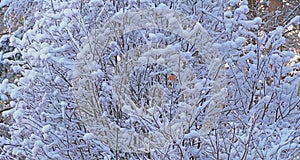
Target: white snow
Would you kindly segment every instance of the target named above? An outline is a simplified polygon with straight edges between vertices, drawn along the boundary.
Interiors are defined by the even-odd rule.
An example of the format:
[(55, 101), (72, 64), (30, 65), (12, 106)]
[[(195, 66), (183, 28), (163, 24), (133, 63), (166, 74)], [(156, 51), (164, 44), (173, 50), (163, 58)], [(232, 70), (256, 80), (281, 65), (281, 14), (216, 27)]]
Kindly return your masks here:
[(69, 104), (67, 102), (63, 101), (61, 103), (60, 101), (60, 105), (63, 107), (65, 107)]
[(225, 17), (228, 18), (232, 17), (233, 15), (231, 11), (226, 11), (224, 14)]
[(191, 132), (183, 136), (185, 137), (183, 138), (190, 139), (196, 138), (200, 136), (199, 134), (200, 133), (194, 130), (191, 130), (193, 131), (189, 131)]
[(18, 73), (22, 71), (24, 69), (22, 67), (18, 65), (14, 65), (12, 68), (15, 73)]
[(22, 109), (17, 109), (13, 114), (14, 121), (15, 120), (18, 122), (20, 122), (21, 118), (22, 119), (24, 115), (24, 110)]
[(1, 100), (5, 102), (9, 101), (8, 100), (8, 97), (4, 94), (0, 93), (0, 100)]
[(48, 132), (52, 129), (51, 125), (48, 124), (48, 125), (43, 126), (41, 130), (43, 133), (47, 133)]
[(62, 79), (59, 75), (55, 77), (54, 81), (55, 83), (60, 84), (64, 81)]
[(0, 4), (0, 8), (1, 8), (8, 5), (11, 1), (12, 0), (1, 0)]
[(93, 133), (85, 133), (83, 137), (83, 140), (88, 141), (94, 139), (94, 137), (95, 137)]
[(258, 17), (255, 17), (253, 21), (254, 24), (258, 24), (258, 25), (262, 23), (262, 18)]
[(72, 9), (65, 9), (63, 12), (65, 16), (69, 17), (73, 16), (74, 12)]
[(235, 43), (239, 46), (241, 46), (246, 42), (246, 38), (242, 37), (239, 37), (235, 39)]
[(290, 22), (296, 25), (299, 25), (300, 23), (300, 16), (298, 15), (294, 17)]

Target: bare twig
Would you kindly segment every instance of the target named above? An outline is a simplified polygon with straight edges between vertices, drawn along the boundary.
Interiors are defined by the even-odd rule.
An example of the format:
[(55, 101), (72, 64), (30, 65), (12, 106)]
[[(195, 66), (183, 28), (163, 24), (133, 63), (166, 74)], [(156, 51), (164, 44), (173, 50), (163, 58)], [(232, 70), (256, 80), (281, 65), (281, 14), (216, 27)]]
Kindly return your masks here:
[(7, 111), (15, 107), (7, 107), (9, 108), (5, 108), (1, 110), (0, 109), (0, 113)]

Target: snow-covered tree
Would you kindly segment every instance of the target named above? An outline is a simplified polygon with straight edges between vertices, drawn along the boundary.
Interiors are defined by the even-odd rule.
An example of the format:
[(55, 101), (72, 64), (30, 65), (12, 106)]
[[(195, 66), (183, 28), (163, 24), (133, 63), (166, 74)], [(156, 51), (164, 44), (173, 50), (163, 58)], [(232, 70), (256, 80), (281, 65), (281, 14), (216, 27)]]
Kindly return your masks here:
[(220, 44), (220, 50), (223, 51), (228, 67), (228, 97), (227, 106), (224, 111), (224, 117), (220, 118), (220, 127), (212, 136), (212, 140), (216, 143), (212, 147), (218, 149), (216, 154), (220, 159), (226, 158), (231, 159), (235, 158), (242, 159), (294, 159), (299, 153), (299, 110), (297, 110), (299, 103), (298, 89), (299, 81), (299, 73), (294, 71), (298, 69), (298, 64), (292, 64), (290, 63), (295, 54), (290, 50), (284, 50), (285, 38), (282, 36), (289, 25), (299, 25), (299, 17), (294, 18), (288, 23), (282, 26), (276, 26), (275, 29), (269, 28), (269, 32), (265, 32), (266, 24), (260, 17), (254, 17), (254, 19), (248, 19), (247, 14), (249, 10), (246, 1), (243, 1), (232, 6), (234, 10), (230, 9), (224, 13), (224, 21), (227, 26), (225, 29), (228, 42)]
[[(86, 3), (85, 8), (81, 8), (79, 1), (30, 1), (28, 6), (34, 13), (26, 12), (22, 14), (25, 19), (22, 26), (17, 30), (23, 33), (22, 37), (10, 36), (10, 45), (16, 48), (10, 53), (11, 55), (21, 53), (23, 59), (14, 61), (12, 60), (5, 60), (12, 65), (13, 70), (23, 75), (20, 79), (16, 80), (14, 89), (9, 89), (12, 100), (9, 105), (15, 108), (10, 111), (6, 112), (5, 115), (11, 115), (15, 120), (10, 129), (10, 140), (6, 139), (0, 142), (5, 142), (2, 153), (1, 159), (16, 158), (20, 158), (25, 157), (31, 159), (97, 159), (109, 154), (109, 150), (102, 148), (102, 145), (92, 139), (84, 136), (86, 132), (84, 127), (77, 117), (71, 89), (71, 70), (74, 58), (79, 50), (80, 44), (87, 33), (83, 19), (90, 14), (98, 14), (88, 10), (98, 6), (96, 5), (89, 7)], [(18, 1), (11, 1), (9, 10), (15, 10), (22, 9), (26, 3)], [(3, 90), (0, 92), (8, 92), (5, 87), (6, 83), (2, 83)], [(101, 154), (105, 150), (107, 150), (105, 154)]]
[(16, 30), (8, 39), (13, 50), (5, 53), (6, 57), (22, 56), (18, 59), (5, 59), (5, 64), (9, 64), (14, 72), (23, 75), (12, 83), (4, 79), (0, 86), (0, 95), (9, 96), (11, 110), (3, 112), (4, 116), (10, 116), (15, 120), (10, 127), (10, 137), (0, 137), (1, 159), (27, 158), (32, 159), (180, 159), (293, 159), (299, 157), (299, 100), (298, 91), (299, 77), (297, 61), (292, 61), (295, 54), (284, 46), (285, 42), (284, 33), (292, 25), (299, 26), (299, 17), (289, 18), (286, 23), (268, 28), (266, 18), (253, 15), (246, 0), (181, 1), (153, 0), (134, 1), (70, 0), (32, 0), (20, 1), (9, 0), (0, 2), (0, 6), (7, 6), (6, 22), (12, 31)]

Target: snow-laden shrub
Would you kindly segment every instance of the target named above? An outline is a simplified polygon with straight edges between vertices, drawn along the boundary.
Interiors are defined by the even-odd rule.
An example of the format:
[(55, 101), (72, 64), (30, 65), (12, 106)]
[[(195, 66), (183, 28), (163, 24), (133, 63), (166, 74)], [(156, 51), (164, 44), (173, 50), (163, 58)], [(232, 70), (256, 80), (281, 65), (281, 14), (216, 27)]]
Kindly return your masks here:
[[(16, 72), (22, 73), (22, 77), (11, 84), (2, 81), (0, 94), (8, 94), (12, 99), (10, 106), (14, 108), (3, 115), (13, 117), (14, 122), (10, 127), (11, 139), (1, 137), (1, 159), (14, 159), (18, 158), (39, 159), (80, 159), (125, 158), (139, 159), (146, 158), (221, 159), (294, 159), (299, 153), (299, 113), (297, 109), (299, 102), (298, 92), (299, 76), (297, 71), (299, 64), (291, 61), (294, 57), (294, 53), (281, 47), (285, 42), (283, 35), (284, 30), (292, 23), (300, 23), (296, 18), (286, 25), (277, 27), (267, 32), (263, 32), (267, 26), (262, 18), (248, 19), (247, 14), (249, 10), (247, 2), (234, 0), (226, 1), (217, 0), (213, 1), (167, 1), (163, 0), (147, 1), (112, 1), (92, 0), (88, 1), (76, 0), (57, 1), (53, 0), (45, 1), (8, 1), (8, 17), (21, 17), (22, 25), (18, 30), (22, 36), (10, 36), (10, 45), (15, 48), (9, 55), (22, 54), (22, 60), (6, 60)], [(96, 51), (107, 45), (112, 47), (106, 51), (111, 57), (105, 57), (95, 64), (83, 65), (83, 67), (91, 67), (96, 66), (97, 70), (91, 74), (97, 77), (101, 85), (89, 86), (98, 91), (88, 94), (103, 94), (106, 99), (93, 99), (85, 103), (98, 103), (102, 105), (107, 102), (109, 98), (115, 99), (117, 94), (111, 95), (110, 90), (119, 88), (110, 84), (111, 73), (105, 73), (110, 66), (104, 66), (104, 64), (114, 65), (123, 62), (118, 49), (111, 44), (98, 43), (89, 40), (97, 40), (97, 31), (114, 16), (119, 16), (130, 11), (140, 8), (148, 10), (157, 7), (174, 10), (199, 23), (205, 28), (219, 48), (219, 52), (226, 63), (226, 81), (220, 86), (226, 86), (228, 94), (219, 95), (210, 93), (210, 82), (207, 87), (195, 91), (194, 95), (207, 93), (207, 97), (198, 100), (201, 105), (195, 106), (199, 112), (195, 118), (190, 120), (190, 126), (179, 138), (175, 138), (174, 143), (152, 153), (134, 152), (122, 152), (106, 143), (101, 139), (95, 135), (90, 133), (91, 129), (83, 123), (79, 115), (78, 104), (74, 95), (74, 66), (81, 65), (78, 62), (84, 43), (91, 42), (91, 47)], [(227, 96), (218, 117), (217, 125), (207, 132), (205, 136), (198, 134), (202, 127), (207, 107), (212, 96), (219, 97)], [(115, 127), (121, 133), (125, 125), (130, 123), (115, 120), (126, 119), (126, 114), (120, 115), (115, 113), (123, 113), (114, 109), (105, 111), (113, 114), (104, 116), (111, 118), (107, 127), (111, 127), (117, 123), (123, 127)], [(152, 66), (153, 70), (169, 73), (168, 69), (158, 69), (148, 63), (132, 70), (138, 78), (146, 75), (158, 77), (162, 74), (153, 75), (146, 69)], [(142, 99), (149, 103), (161, 99), (157, 97), (150, 99), (143, 91), (153, 93), (154, 87), (143, 89), (131, 89), (131, 91), (142, 91), (138, 94), (132, 94), (130, 98), (135, 99)], [(171, 32), (146, 34), (151, 41), (167, 38), (178, 28), (174, 28)], [(126, 79), (132, 80), (129, 84), (133, 87), (150, 83), (147, 79), (139, 78), (146, 81), (141, 83), (133, 78)], [(133, 42), (122, 40), (124, 48), (128, 43), (132, 45), (140, 45), (139, 39), (129, 39)], [(157, 93), (164, 95), (164, 85), (160, 84), (157, 88)], [(138, 131), (131, 131), (135, 134), (145, 129), (137, 124), (133, 128)], [(145, 54), (141, 48), (141, 58), (138, 62), (145, 62)], [(203, 63), (204, 69), (207, 65), (217, 61)], [(188, 54), (183, 54), (187, 59), (192, 56)], [(201, 70), (192, 66), (196, 73)], [(88, 56), (99, 56), (97, 52)], [(135, 119), (143, 118), (139, 113)], [(160, 59), (158, 63), (163, 63), (164, 59)], [(124, 103), (124, 99), (120, 99), (119, 103)], [(204, 83), (195, 85), (199, 88)], [(104, 104), (109, 107), (113, 104)], [(149, 54), (154, 55), (153, 50)], [(161, 82), (157, 80), (152, 83)], [(117, 68), (121, 70), (126, 68)]]

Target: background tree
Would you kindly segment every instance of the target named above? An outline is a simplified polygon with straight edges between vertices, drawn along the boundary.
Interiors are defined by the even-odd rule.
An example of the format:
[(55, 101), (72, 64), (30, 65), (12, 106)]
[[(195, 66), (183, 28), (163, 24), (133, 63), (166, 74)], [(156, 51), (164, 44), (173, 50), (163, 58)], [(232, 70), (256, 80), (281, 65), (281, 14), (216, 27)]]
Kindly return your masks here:
[[(249, 18), (261, 17), (263, 21), (263, 25), (260, 25), (261, 29), (260, 32), (269, 31), (272, 29), (276, 28), (278, 26), (283, 26), (288, 25), (291, 19), (300, 14), (300, 4), (298, 1), (294, 0), (289, 1), (275, 0), (266, 1), (266, 0), (262, 1), (254, 0), (250, 0), (248, 1), (249, 13), (247, 13), (247, 14)], [(299, 35), (299, 25), (295, 24), (291, 24), (293, 25), (289, 25), (289, 27), (285, 29), (283, 35), (286, 39), (286, 42), (284, 46), (287, 49), (292, 49), (295, 53), (299, 54), (299, 47), (300, 49), (299, 42), (298, 44), (300, 38)]]

